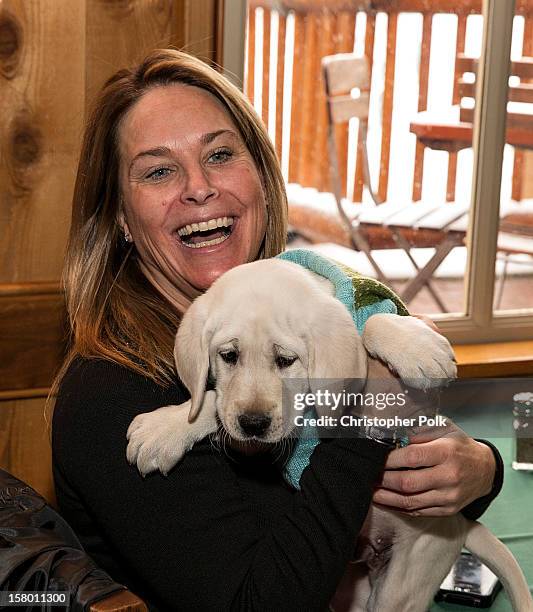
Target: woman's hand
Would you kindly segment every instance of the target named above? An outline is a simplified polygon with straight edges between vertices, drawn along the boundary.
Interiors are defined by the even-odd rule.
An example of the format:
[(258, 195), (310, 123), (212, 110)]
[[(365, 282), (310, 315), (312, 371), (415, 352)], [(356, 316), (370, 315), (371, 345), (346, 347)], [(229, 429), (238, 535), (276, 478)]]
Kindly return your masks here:
[[(373, 497), (373, 501), (413, 516), (446, 516), (455, 514), (473, 501), (491, 492), (496, 470), (496, 461), (490, 447), (469, 437), (458, 427), (448, 419), (446, 429), (434, 428), (410, 437), (410, 446), (391, 451), (387, 460), (382, 480)], [(370, 379), (381, 379), (381, 384), (390, 374), (380, 362), (374, 359), (369, 359), (369, 371), (368, 375)], [(433, 321), (424, 315), (411, 315), (420, 319), (436, 332), (441, 333)]]
[(373, 501), (413, 516), (448, 516), (456, 513), (473, 501), (491, 492), (497, 463), (490, 447), (469, 437), (458, 427), (449, 420), (445, 432), (441, 428), (420, 433), (412, 437), (409, 446), (391, 452), (386, 463), (382, 481), (374, 494)]

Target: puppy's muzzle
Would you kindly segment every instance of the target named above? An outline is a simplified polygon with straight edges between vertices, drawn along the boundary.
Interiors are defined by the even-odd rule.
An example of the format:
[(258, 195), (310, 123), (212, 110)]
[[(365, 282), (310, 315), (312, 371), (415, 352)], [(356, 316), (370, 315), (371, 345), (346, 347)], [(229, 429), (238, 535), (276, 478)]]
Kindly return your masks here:
[(265, 435), (272, 422), (272, 418), (264, 413), (248, 413), (242, 414), (238, 417), (238, 422), (244, 434), (251, 437), (255, 437), (259, 438)]

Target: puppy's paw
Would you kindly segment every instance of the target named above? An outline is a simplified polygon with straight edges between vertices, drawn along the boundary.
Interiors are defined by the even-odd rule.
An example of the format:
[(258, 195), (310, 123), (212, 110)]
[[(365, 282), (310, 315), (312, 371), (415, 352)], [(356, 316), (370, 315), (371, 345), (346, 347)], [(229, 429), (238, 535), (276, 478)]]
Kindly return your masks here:
[(456, 377), (457, 371), (454, 355), (450, 344), (446, 338), (434, 331), (419, 319), (391, 314), (378, 314), (370, 317), (365, 326), (363, 334), (363, 342), (370, 355), (383, 361), (404, 381), (411, 386), (422, 389), (440, 386), (444, 383)]
[(126, 453), (129, 464), (136, 464), (139, 471), (143, 476), (154, 471), (159, 471), (166, 475), (202, 435), (199, 435), (198, 428), (188, 422), (188, 416), (190, 408), (190, 400), (176, 406), (167, 406), (136, 416), (130, 425), (127, 434), (128, 444)]

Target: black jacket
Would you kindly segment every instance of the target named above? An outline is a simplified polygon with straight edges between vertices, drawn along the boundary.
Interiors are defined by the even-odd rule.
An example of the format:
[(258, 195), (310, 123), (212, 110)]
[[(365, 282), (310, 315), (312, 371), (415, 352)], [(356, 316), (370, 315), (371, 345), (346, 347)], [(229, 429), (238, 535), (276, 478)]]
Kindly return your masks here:
[[(68, 592), (68, 606), (49, 608), (55, 610), (67, 609), (76, 612), (86, 611), (91, 604), (125, 587), (115, 582), (91, 560), (83, 550), (79, 541), (72, 530), (56, 511), (47, 504), (45, 499), (30, 487), (7, 472), (0, 470), (0, 591), (25, 591)], [(27, 610), (48, 609), (44, 606), (27, 606)]]

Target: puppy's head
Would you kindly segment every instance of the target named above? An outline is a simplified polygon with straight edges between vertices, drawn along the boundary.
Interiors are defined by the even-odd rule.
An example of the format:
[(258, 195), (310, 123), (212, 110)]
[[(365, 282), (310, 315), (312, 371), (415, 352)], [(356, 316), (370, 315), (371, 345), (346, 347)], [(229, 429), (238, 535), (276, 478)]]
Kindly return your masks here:
[(246, 441), (277, 442), (291, 431), (292, 415), (282, 414), (282, 380), (286, 378), (297, 379), (298, 383), (290, 387), (293, 392), (305, 392), (324, 379), (364, 378), (366, 374), (366, 354), (351, 318), (345, 307), (322, 288), (312, 275), (296, 264), (278, 260), (262, 260), (234, 268), (225, 274), (202, 296), (195, 301), (185, 315), (176, 338), (175, 355), (178, 374), (191, 393), (190, 421), (194, 419), (200, 410), (209, 372), (216, 381), (217, 413), (226, 432), (235, 440)]

